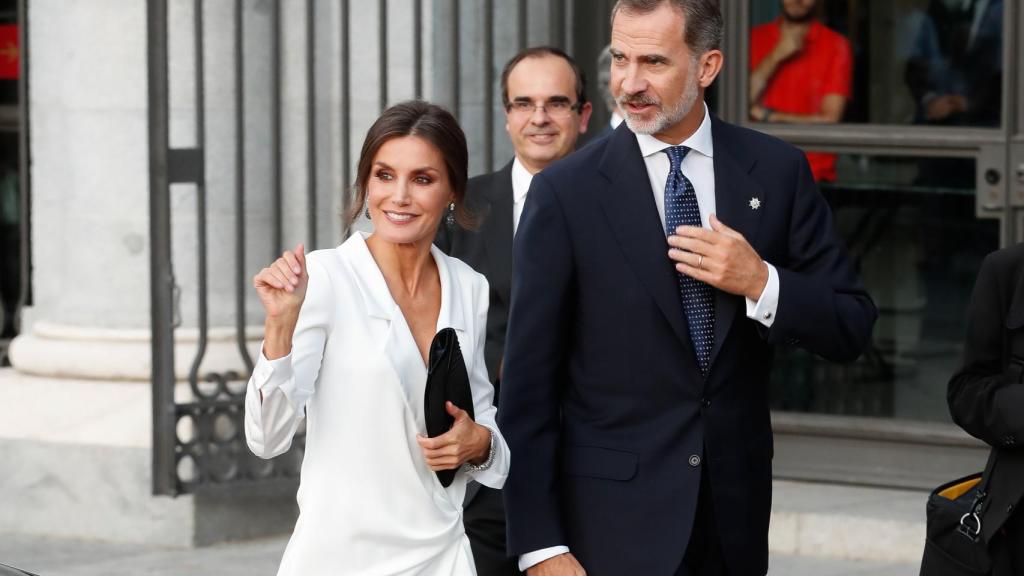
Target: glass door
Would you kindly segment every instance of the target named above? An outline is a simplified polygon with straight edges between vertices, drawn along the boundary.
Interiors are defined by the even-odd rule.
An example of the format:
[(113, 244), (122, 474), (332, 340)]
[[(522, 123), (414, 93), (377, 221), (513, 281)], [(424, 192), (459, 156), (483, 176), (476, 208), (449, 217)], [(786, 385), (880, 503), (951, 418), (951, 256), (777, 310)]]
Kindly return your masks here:
[[(869, 350), (854, 364), (837, 366), (798, 350), (779, 350), (771, 388), (777, 436), (776, 469), (780, 476), (925, 487), (983, 464), (985, 449), (953, 426), (946, 407), (946, 383), (962, 358), (966, 305), (984, 255), (1021, 238), (1024, 229), (1024, 143), (1021, 119), (1021, 48), (1015, 39), (1024, 26), (1017, 5), (999, 0), (896, 0), (884, 3), (861, 0), (742, 0), (726, 3), (728, 26), (726, 73), (720, 87), (727, 120), (778, 136), (803, 149), (856, 265), (880, 312)], [(812, 464), (815, 453), (834, 463), (827, 466)]]

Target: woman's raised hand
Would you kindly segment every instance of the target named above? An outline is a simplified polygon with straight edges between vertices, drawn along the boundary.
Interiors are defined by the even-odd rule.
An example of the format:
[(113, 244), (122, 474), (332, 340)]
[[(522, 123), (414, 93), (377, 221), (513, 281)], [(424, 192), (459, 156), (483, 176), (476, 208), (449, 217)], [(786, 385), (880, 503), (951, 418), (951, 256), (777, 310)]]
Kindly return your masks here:
[(308, 278), (303, 244), (299, 243), (294, 251), (285, 251), (282, 256), (269, 266), (261, 270), (253, 279), (253, 284), (267, 315), (267, 322), (278, 320), (293, 323), (297, 318), (306, 293)]

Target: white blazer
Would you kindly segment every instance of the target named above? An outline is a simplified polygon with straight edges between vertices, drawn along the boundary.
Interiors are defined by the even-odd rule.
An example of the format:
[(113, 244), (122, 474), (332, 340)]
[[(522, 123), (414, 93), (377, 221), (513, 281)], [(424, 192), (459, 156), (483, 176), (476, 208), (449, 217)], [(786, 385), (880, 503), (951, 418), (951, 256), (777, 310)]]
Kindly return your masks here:
[(426, 464), (415, 435), (425, 434), (424, 393), (427, 370), (409, 328), (365, 242), (365, 236), (359, 232), (336, 249), (311, 252), (307, 257), (309, 281), (289, 355), (270, 362), (261, 354), (247, 387), (245, 429), (248, 446), (258, 456), (269, 459), (288, 450), (297, 427), (306, 418), (306, 443), (298, 497), (300, 515), (278, 572), (281, 576), (327, 574), (457, 576), (476, 574), (471, 551), (463, 529), (462, 508), (467, 476), (493, 488), (501, 488), (509, 470), (510, 452), (496, 425), (493, 395), (483, 357), (489, 290), (485, 278), (460, 261), (430, 248), (439, 270), (442, 298), (436, 329), (455, 328), (469, 372), (476, 422), (491, 429), (497, 445), (492, 467), (479, 473), (459, 472), (446, 490)]

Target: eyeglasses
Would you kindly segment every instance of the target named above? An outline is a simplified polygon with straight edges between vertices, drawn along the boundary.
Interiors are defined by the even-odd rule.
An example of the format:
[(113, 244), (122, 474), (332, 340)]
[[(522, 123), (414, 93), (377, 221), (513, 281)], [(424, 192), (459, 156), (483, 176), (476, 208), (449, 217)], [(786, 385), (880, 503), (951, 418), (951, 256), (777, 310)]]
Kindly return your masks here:
[(571, 103), (566, 100), (551, 100), (540, 104), (536, 104), (530, 101), (524, 100), (517, 100), (506, 104), (506, 111), (510, 113), (524, 116), (531, 115), (539, 108), (545, 112), (548, 116), (555, 117), (567, 117), (582, 107), (580, 102)]

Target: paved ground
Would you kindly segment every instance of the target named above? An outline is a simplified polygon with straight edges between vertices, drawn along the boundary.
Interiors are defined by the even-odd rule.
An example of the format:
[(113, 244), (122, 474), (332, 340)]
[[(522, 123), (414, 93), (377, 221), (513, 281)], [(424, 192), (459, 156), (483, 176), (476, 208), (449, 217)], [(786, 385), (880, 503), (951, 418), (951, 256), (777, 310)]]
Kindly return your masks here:
[[(29, 570), (44, 576), (257, 576), (274, 574), (286, 542), (284, 538), (278, 538), (192, 550), (164, 549), (149, 547), (0, 535), (0, 562)], [(844, 561), (824, 558), (789, 556), (772, 556), (770, 575), (786, 576), (918, 576), (917, 567), (910, 565)]]

